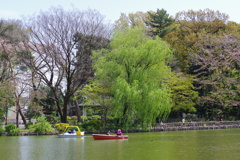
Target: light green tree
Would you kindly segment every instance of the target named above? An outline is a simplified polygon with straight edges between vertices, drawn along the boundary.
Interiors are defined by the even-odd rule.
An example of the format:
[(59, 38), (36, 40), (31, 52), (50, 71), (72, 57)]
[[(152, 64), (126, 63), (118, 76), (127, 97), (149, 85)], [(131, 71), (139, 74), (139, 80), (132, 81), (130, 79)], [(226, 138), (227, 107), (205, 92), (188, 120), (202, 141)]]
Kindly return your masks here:
[(171, 89), (171, 91), (172, 95), (171, 95), (173, 102), (172, 112), (176, 112), (180, 117), (182, 112), (196, 112), (196, 108), (195, 107), (197, 101), (198, 103), (198, 92), (194, 90), (193, 81), (193, 77), (189, 75), (185, 75), (182, 73), (176, 73), (172, 72), (171, 78), (167, 79), (166, 82)]
[(77, 94), (74, 98), (76, 99), (84, 97), (84, 101), (82, 104), (82, 105), (86, 105), (99, 106), (98, 108), (102, 114), (100, 115), (103, 123), (105, 126), (109, 110), (112, 103), (112, 96), (111, 96), (108, 88), (104, 87), (104, 85), (100, 85), (92, 83), (92, 84), (87, 85), (83, 88), (85, 89), (79, 90), (78, 89)]
[(132, 28), (136, 27), (141, 28), (147, 30), (147, 27), (145, 23), (146, 20), (150, 18), (149, 17), (148, 13), (146, 13), (138, 11), (139, 12), (126, 14), (125, 13), (121, 13), (121, 14), (118, 20), (115, 21), (115, 30), (118, 30), (123, 31), (127, 28)]
[(115, 34), (111, 43), (111, 50), (103, 50), (94, 54), (94, 57), (96, 61), (94, 67), (96, 70), (96, 75), (99, 80), (99, 82), (109, 87), (113, 97), (113, 113), (118, 120), (119, 124), (127, 126), (132, 124), (134, 122), (142, 125), (143, 127), (155, 122), (157, 117), (167, 117), (170, 111), (172, 104), (170, 96), (170, 90), (163, 81), (171, 72), (169, 68), (165, 64), (166, 59), (171, 56), (171, 51), (167, 43), (164, 42), (157, 37), (154, 40), (146, 35), (141, 29), (135, 28), (123, 31)]

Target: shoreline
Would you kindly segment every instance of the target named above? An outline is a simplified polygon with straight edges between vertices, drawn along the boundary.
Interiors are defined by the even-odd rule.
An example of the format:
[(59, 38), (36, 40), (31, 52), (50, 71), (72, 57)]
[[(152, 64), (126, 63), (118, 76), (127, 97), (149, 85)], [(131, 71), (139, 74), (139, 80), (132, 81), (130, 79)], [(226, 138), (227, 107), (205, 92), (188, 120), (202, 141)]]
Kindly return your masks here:
[[(148, 130), (136, 129), (123, 129), (121, 130), (125, 133), (132, 133), (151, 132), (160, 132), (175, 131), (179, 131), (198, 130), (203, 130), (222, 129), (227, 129), (240, 128), (240, 121), (226, 121), (222, 122), (187, 122), (183, 123), (179, 122), (171, 123), (159, 123), (155, 124), (152, 128)], [(20, 132), (18, 136), (29, 136), (48, 135), (57, 135), (60, 133), (56, 131), (52, 131), (54, 132), (48, 132), (44, 134), (40, 134), (35, 132)], [(104, 134), (108, 131), (102, 130), (98, 130), (97, 132), (87, 131), (85, 131), (85, 134)], [(4, 133), (0, 136), (12, 136), (5, 133)], [(112, 130), (113, 132), (114, 134), (114, 130)]]
[(156, 126), (151, 129), (152, 132), (161, 131), (179, 131), (196, 130), (203, 130), (220, 129), (225, 129), (240, 128), (240, 121), (230, 121), (226, 122), (193, 122), (177, 123), (171, 124), (173, 123), (167, 123), (162, 125)]
[(240, 121), (217, 121), (215, 122), (188, 122), (182, 123), (182, 122), (164, 123), (159, 123), (155, 124), (152, 128), (147, 131), (145, 131), (141, 129), (135, 129), (127, 130), (123, 129), (121, 130), (126, 133), (130, 133), (149, 132), (160, 132), (175, 131), (179, 131), (198, 130), (203, 130), (222, 129), (227, 129), (240, 128)]

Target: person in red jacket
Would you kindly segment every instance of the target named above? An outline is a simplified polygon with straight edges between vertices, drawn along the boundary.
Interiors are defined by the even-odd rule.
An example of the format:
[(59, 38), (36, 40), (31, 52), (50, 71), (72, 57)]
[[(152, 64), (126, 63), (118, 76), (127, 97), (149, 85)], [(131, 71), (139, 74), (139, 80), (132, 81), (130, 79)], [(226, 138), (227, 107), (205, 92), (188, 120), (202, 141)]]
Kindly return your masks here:
[(122, 136), (123, 135), (121, 130), (119, 129), (118, 128), (117, 135), (118, 136)]

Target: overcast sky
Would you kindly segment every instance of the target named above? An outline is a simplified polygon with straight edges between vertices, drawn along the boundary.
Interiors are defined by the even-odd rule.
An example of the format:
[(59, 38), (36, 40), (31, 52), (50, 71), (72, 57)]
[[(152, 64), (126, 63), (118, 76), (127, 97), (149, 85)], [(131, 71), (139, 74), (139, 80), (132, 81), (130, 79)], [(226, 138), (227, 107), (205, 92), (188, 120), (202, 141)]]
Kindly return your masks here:
[(240, 23), (240, 10), (239, 8), (240, 4), (240, 0), (0, 0), (0, 19), (21, 19), (22, 16), (28, 16), (37, 13), (41, 10), (43, 11), (47, 10), (52, 6), (62, 6), (65, 10), (70, 9), (74, 7), (82, 10), (91, 9), (95, 9), (99, 11), (103, 15), (105, 15), (106, 19), (113, 22), (119, 18), (121, 13), (134, 13), (138, 11), (141, 11), (145, 12), (150, 10), (155, 11), (159, 8), (160, 9), (165, 9), (170, 15), (175, 16), (176, 13), (180, 11), (187, 11), (190, 9), (196, 10), (208, 8), (214, 10), (218, 10), (222, 13), (226, 13), (230, 16), (230, 20), (235, 22)]

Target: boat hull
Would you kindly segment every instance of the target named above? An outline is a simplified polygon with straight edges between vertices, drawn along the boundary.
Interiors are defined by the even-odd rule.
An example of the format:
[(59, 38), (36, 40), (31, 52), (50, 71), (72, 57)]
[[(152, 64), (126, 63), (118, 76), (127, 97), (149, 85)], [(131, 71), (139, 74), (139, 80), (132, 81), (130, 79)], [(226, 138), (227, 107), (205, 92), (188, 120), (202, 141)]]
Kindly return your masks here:
[(96, 134), (92, 134), (92, 135), (95, 141), (96, 140), (107, 140), (122, 139), (128, 139), (128, 135), (121, 136), (111, 135)]

